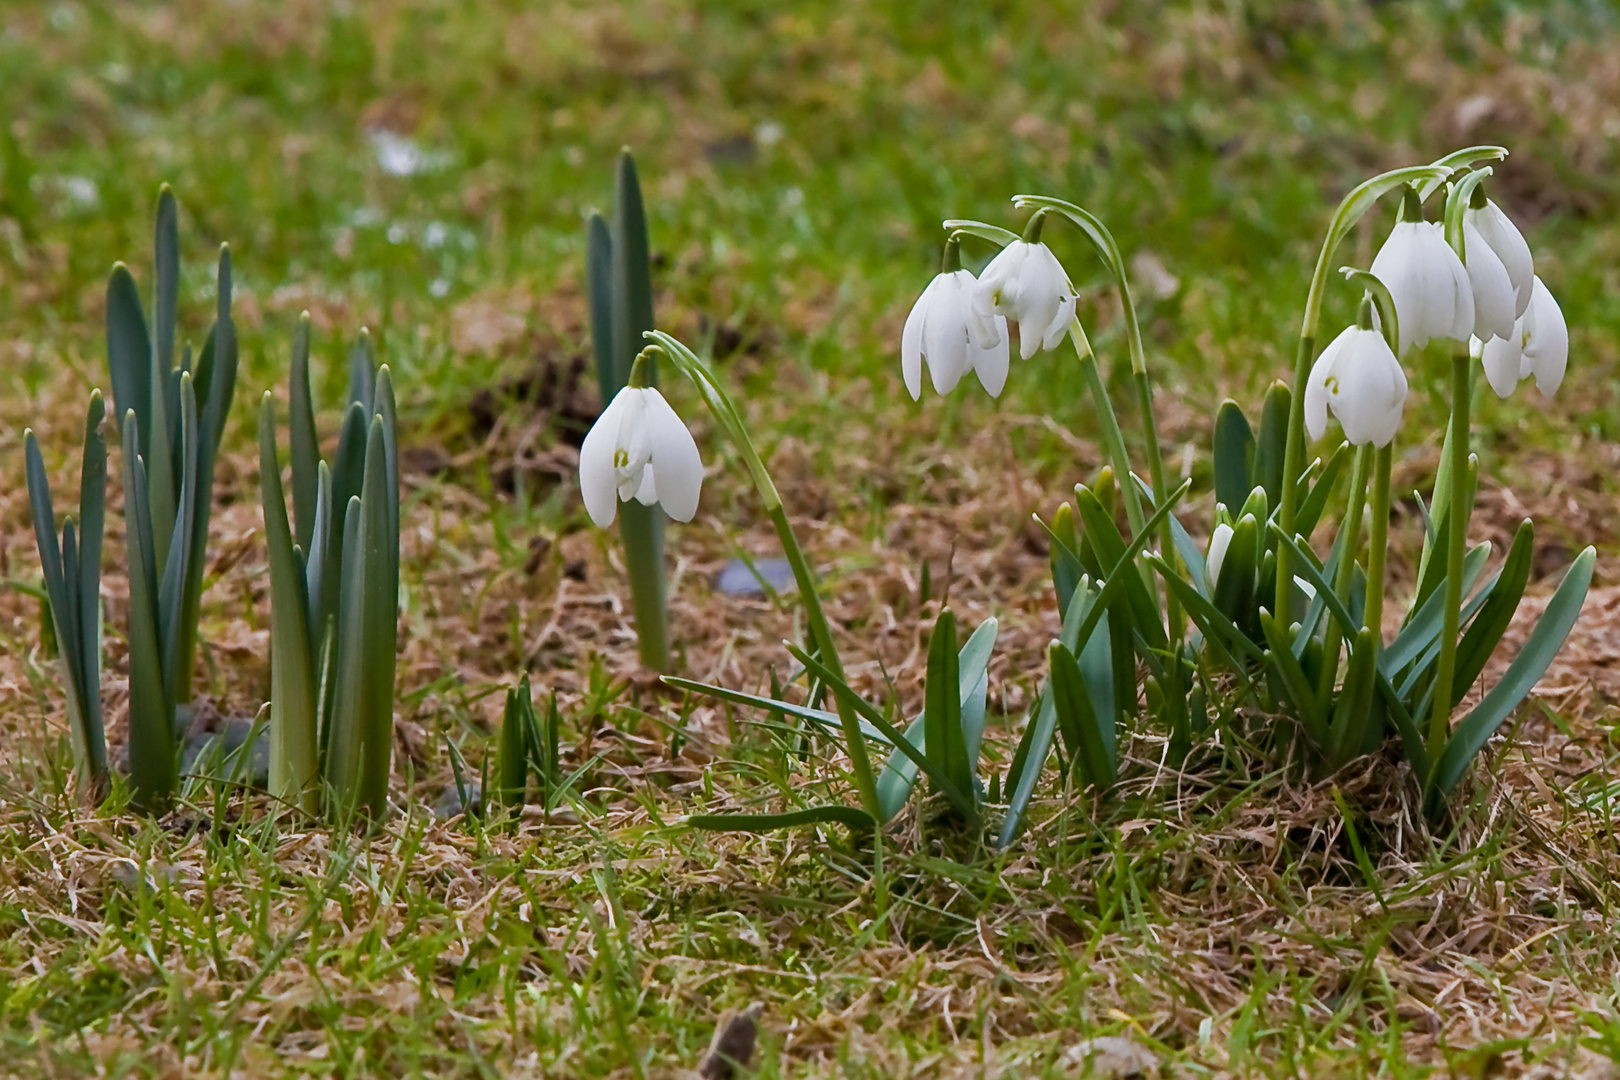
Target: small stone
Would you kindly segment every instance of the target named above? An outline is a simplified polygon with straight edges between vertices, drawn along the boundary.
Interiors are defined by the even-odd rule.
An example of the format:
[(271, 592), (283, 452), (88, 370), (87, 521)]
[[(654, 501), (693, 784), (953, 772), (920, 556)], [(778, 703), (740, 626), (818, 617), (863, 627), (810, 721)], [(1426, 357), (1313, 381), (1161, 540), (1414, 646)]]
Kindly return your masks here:
[(717, 1028), (709, 1049), (698, 1069), (699, 1076), (706, 1080), (732, 1080), (738, 1067), (747, 1068), (752, 1058), (756, 1044), (758, 1022), (763, 1010), (762, 1004), (756, 1003), (741, 1011), (724, 1016)]
[(761, 583), (761, 579), (775, 592), (785, 592), (795, 587), (795, 580), (791, 564), (783, 558), (753, 560), (752, 569), (748, 562), (741, 559), (733, 559), (720, 570), (715, 579), (716, 588), (725, 595), (743, 597), (764, 595), (765, 589)]
[(465, 783), (466, 803), (463, 802), (462, 792), (453, 782), (434, 804), (431, 811), (438, 820), (448, 820), (468, 811), (469, 802), (471, 814), (476, 815), (482, 812), (482, 793), (480, 780), (468, 779)]
[(1082, 1040), (1064, 1052), (1059, 1064), (1075, 1071), (1079, 1075), (1105, 1080), (1128, 1080), (1128, 1078), (1149, 1076), (1156, 1072), (1160, 1063), (1157, 1055), (1129, 1038), (1121, 1036), (1100, 1036), (1095, 1038)]

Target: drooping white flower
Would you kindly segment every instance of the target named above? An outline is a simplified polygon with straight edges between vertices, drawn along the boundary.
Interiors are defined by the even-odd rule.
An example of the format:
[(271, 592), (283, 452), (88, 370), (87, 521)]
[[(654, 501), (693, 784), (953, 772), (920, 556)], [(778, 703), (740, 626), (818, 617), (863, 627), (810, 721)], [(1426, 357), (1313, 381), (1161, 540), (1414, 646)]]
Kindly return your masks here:
[(1021, 358), (1028, 360), (1040, 349), (1055, 349), (1062, 341), (1074, 317), (1076, 293), (1059, 261), (1045, 244), (1019, 239), (1007, 244), (982, 272), (974, 291), (974, 308), (983, 317), (1001, 316), (1019, 325)]
[(1561, 383), (1567, 367), (1569, 341), (1567, 324), (1560, 307), (1537, 275), (1532, 280), (1531, 301), (1510, 336), (1484, 342), (1480, 354), (1487, 380), (1500, 397), (1507, 398), (1521, 379), (1534, 376), (1540, 393), (1551, 396)]
[(1417, 220), (1398, 222), (1374, 260), (1370, 271), (1389, 289), (1395, 305), (1399, 326), (1399, 344), (1402, 355), (1414, 346), (1421, 347), (1434, 338), (1451, 339), (1463, 344), (1473, 332), (1475, 320), (1473, 290), (1467, 269), (1447, 243), (1440, 225)]
[(1205, 571), (1205, 581), (1207, 589), (1212, 593), (1217, 585), (1224, 560), (1234, 532), (1233, 528), (1225, 523), (1220, 523), (1213, 529), (1207, 548)]
[[(1392, 440), (1400, 425), (1408, 387), (1405, 372), (1380, 331), (1351, 325), (1324, 349), (1313, 367), (1306, 385), (1304, 404), (1306, 426), (1313, 440), (1321, 438), (1326, 431), (1328, 409), (1339, 420), (1346, 439), (1354, 445), (1371, 443), (1382, 448)], [(1399, 315), (1404, 333), (1405, 315)]]
[(1470, 282), (1475, 314), (1472, 335), (1482, 340), (1505, 339), (1511, 335), (1514, 323), (1518, 316), (1516, 294), (1512, 281), (1502, 261), (1476, 228), (1465, 220), (1463, 225), (1464, 243), (1464, 263)]
[(646, 505), (660, 504), (671, 519), (690, 522), (697, 508), (704, 468), (692, 434), (657, 389), (628, 386), (618, 392), (585, 437), (580, 450), (579, 474), (580, 488), (589, 516), (598, 527), (606, 528), (614, 522), (618, 503), (634, 498)]
[(936, 275), (913, 306), (903, 329), (901, 348), (902, 372), (905, 384), (914, 401), (920, 398), (922, 365), (926, 361), (936, 393), (948, 394), (969, 370), (974, 371), (987, 392), (997, 398), (1005, 383), (1009, 365), (1009, 346), (1005, 317), (979, 314), (973, 305), (974, 276), (964, 268)]
[(1515, 292), (1515, 318), (1522, 317), (1529, 306), (1533, 286), (1534, 272), (1533, 257), (1528, 244), (1514, 223), (1494, 202), (1487, 200), (1483, 207), (1470, 207), (1464, 211), (1463, 221), (1474, 228), (1501, 261), (1513, 285)]

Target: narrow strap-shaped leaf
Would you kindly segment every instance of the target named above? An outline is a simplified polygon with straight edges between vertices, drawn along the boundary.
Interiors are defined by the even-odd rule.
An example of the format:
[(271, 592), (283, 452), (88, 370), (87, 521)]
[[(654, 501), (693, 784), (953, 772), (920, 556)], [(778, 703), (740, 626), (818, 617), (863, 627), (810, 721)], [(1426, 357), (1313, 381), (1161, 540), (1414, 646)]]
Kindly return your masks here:
[(199, 443), (196, 402), (189, 373), (182, 373), (180, 399), (182, 430), (179, 459), (182, 469), (177, 501), (178, 513), (173, 525), (175, 541), (171, 544), (159, 587), (158, 624), (164, 650), (164, 672), (169, 702), (189, 700), (189, 694), (180, 694), (189, 680), (190, 653), (185, 650), (184, 615), (185, 593), (190, 566), (191, 542), (195, 513)]
[[(1117, 567), (1130, 564), (1126, 554), (1127, 546), (1114, 521), (1091, 491), (1082, 485), (1076, 485), (1076, 507), (1088, 539), (1096, 546), (1103, 569), (1110, 580), (1115, 579)], [(1133, 622), (1153, 648), (1164, 648), (1168, 641), (1153, 598), (1139, 573), (1133, 582), (1123, 582), (1123, 599), (1130, 609)]]
[[(701, 694), (722, 700), (785, 714), (813, 723), (825, 733), (836, 733), (839, 729), (839, 718), (837, 713), (808, 707), (781, 700), (743, 692), (673, 676), (663, 676), (661, 681), (673, 688)], [(863, 735), (889, 746), (889, 739), (875, 728), (862, 724)]]
[(1255, 453), (1255, 438), (1252, 428), (1238, 403), (1226, 398), (1217, 413), (1212, 444), (1215, 494), (1218, 502), (1233, 510), (1239, 506), (1253, 486), (1253, 464)]
[[(971, 766), (977, 762), (984, 726), (988, 687), (987, 670), (997, 632), (998, 622), (992, 618), (981, 624), (963, 645), (958, 655), (961, 725), (967, 757)], [(879, 806), (885, 824), (903, 808), (915, 783), (918, 768), (901, 750), (894, 749), (876, 781)], [(928, 711), (923, 712), (904, 731), (905, 738), (927, 754), (925, 726)], [(836, 723), (836, 714), (828, 714), (828, 728)]]
[(864, 719), (886, 735), (894, 746), (904, 752), (937, 787), (954, 810), (972, 827), (977, 827), (979, 818), (976, 804), (969, 792), (962, 791), (941, 768), (918, 748), (911, 743), (874, 707), (818, 660), (791, 642), (784, 642), (790, 653), (812, 674), (823, 681), (833, 693), (841, 698)]
[(1207, 641), (1219, 648), (1222, 659), (1235, 670), (1242, 670), (1233, 653), (1240, 653), (1257, 662), (1264, 660), (1264, 649), (1255, 643), (1224, 614), (1215, 607), (1161, 559), (1150, 555), (1148, 561), (1160, 575), (1182, 603), (1186, 612), (1204, 634)]
[(320, 459), (310, 376), (309, 357), (311, 341), (311, 321), (308, 311), (301, 313), (293, 338), (289, 384), (289, 409), (291, 480), (294, 520), (296, 524), (296, 543), (307, 552), (312, 551), (317, 507), (317, 488)]
[(349, 379), (347, 403), (351, 405), (358, 402), (364, 414), (369, 416), (375, 409), (374, 398), (376, 362), (371, 335), (368, 328), (363, 327), (351, 347), (348, 356)]
[[(644, 333), (655, 328), (650, 262), (650, 245), (641, 187), (633, 156), (626, 150), (620, 154), (617, 167), (612, 232), (612, 262), (614, 362), (616, 381), (621, 387), (627, 381), (635, 355), (641, 350)], [(649, 359), (647, 374), (650, 385), (656, 385), (656, 369)]]
[(954, 615), (947, 607), (940, 613), (931, 636), (925, 685), (926, 753), (940, 765), (942, 771), (958, 789), (965, 792), (972, 790), (972, 778), (961, 730), (961, 697)]
[(317, 808), (319, 771), (315, 660), (310, 629), (305, 576), (296, 553), (288, 520), (276, 448), (274, 403), (271, 393), (264, 394), (259, 415), (260, 481), (271, 591), (271, 652), (270, 793), (312, 812)]
[(1256, 438), (1252, 486), (1264, 488), (1269, 506), (1280, 505), (1291, 393), (1286, 383), (1277, 380), (1269, 388), (1263, 402), (1261, 420)]
[(135, 803), (148, 811), (159, 809), (174, 792), (178, 778), (173, 702), (168, 698), (158, 621), (158, 588), (144, 463), (137, 451), (140, 425), (132, 410), (126, 414), (123, 429), (124, 483), (130, 593), (128, 609), (129, 677), (129, 760)]
[(99, 389), (91, 392), (86, 418), (80, 493), (80, 548), (77, 568), (64, 567), (64, 572), (77, 574), (79, 580), (78, 631), (79, 639), (79, 663), (83, 681), (81, 707), (90, 780), (96, 789), (104, 786), (106, 775), (106, 751), (101, 697), (102, 623), (100, 595), (101, 565), (104, 541), (108, 451), (102, 428), (106, 409)]
[[(336, 514), (329, 536), (329, 563), (335, 569), (345, 566), (344, 546), (347, 538), (346, 517), (349, 500), (360, 495), (364, 479), (368, 416), (363, 405), (355, 401), (349, 405), (346, 411), (331, 472), (332, 486), (332, 505)], [(328, 618), (335, 617), (338, 603), (336, 579), (331, 579), (329, 574), (323, 598), (323, 610)]]
[[(1309, 537), (1320, 520), (1344, 466), (1353, 456), (1348, 443), (1341, 443), (1323, 466), (1320, 475), (1301, 500), (1295, 518), (1295, 533), (1299, 536)], [(1300, 482), (1308, 482), (1308, 476)]]
[(1478, 705), (1456, 726), (1436, 764), (1432, 787), (1440, 796), (1447, 796), (1505, 718), (1520, 704), (1550, 666), (1578, 617), (1591, 582), (1597, 552), (1589, 546), (1576, 557), (1520, 651), (1501, 678)]
[(510, 808), (522, 805), (525, 800), (529, 759), (527, 726), (530, 718), (523, 708), (522, 696), (524, 689), (508, 688), (497, 755), (495, 802), (502, 806)]
[[(1034, 733), (1026, 732), (1027, 743), (1021, 743), (1015, 776), (1009, 772), (1008, 810), (997, 836), (996, 846), (1006, 848), (1021, 829), (1027, 807), (1051, 749), (1056, 719), (1050, 693), (1043, 691), (1032, 727)], [(1185, 481), (1160, 504), (1123, 554), (1124, 565), (1104, 583), (1091, 607), (1072, 605), (1059, 638), (1072, 650), (1096, 630), (1108, 605), (1121, 595), (1129, 577), (1141, 582), (1133, 562), (1150, 540), (1157, 528), (1190, 488), (1190, 481)]]
[(771, 814), (750, 814), (744, 813), (691, 815), (684, 820), (688, 826), (705, 831), (762, 833), (812, 824), (840, 824), (854, 832), (868, 832), (875, 826), (869, 814), (856, 807), (840, 805), (826, 805), (788, 812)]
[[(65, 626), (56, 627), (58, 646), (67, 679), (67, 693), (73, 725), (72, 740), (77, 745), (83, 734), (80, 714), (85, 680), (80, 651), (80, 637), (77, 624), (81, 608), (80, 593), (81, 581), (73, 569), (77, 567), (80, 558), (74, 521), (70, 518), (64, 522), (61, 539), (62, 562), (66, 570), (63, 579), (65, 598)], [(82, 748), (75, 744), (76, 759), (82, 759)]]
[(1060, 729), (1069, 731), (1073, 740), (1071, 751), (1085, 782), (1103, 788), (1111, 787), (1116, 778), (1116, 765), (1109, 746), (1112, 741), (1113, 716), (1100, 717), (1094, 709), (1076, 658), (1060, 640), (1049, 645), (1050, 681)]
[[(1328, 611), (1339, 624), (1341, 631), (1347, 639), (1353, 639), (1361, 627), (1327, 581), (1318, 567), (1313, 553), (1298, 542), (1296, 538), (1287, 536), (1278, 524), (1273, 523), (1269, 526), (1273, 536), (1279, 543), (1286, 545), (1293, 557), (1293, 565), (1297, 565), (1297, 575), (1305, 580), (1315, 589), (1317, 597), (1323, 601)], [(1291, 655), (1297, 655), (1291, 646)]]
[(397, 624), (397, 532), (393, 525), (391, 502), (388, 496), (389, 474), (383, 418), (373, 418), (367, 448), (366, 472), (362, 498), (361, 548), (367, 568), (362, 599), (364, 628), (362, 668), (366, 695), (364, 715), (366, 727), (361, 800), (375, 818), (380, 818), (386, 809), (393, 740), (393, 714)]
[(1521, 524), (1486, 601), (1463, 635), (1456, 652), (1452, 707), (1460, 704), (1480, 675), (1511, 621), (1528, 582), (1532, 561), (1533, 526), (1528, 518)]
[(62, 552), (55, 521), (54, 508), (48, 481), (35, 433), (29, 428), (25, 433), (25, 452), (26, 476), (37, 545), (56, 638), (65, 656), (68, 650), (76, 647), (78, 639), (65, 624), (72, 616), (72, 610), (68, 604)]
[(400, 482), (396, 431), (397, 411), (394, 387), (390, 368), (385, 364), (379, 366), (374, 383), (374, 402), (376, 416), (382, 420), (383, 445), (387, 479), (386, 488), (390, 530), (396, 538), (392, 548), (397, 549), (397, 535), (399, 531), (400, 503)]
[(362, 802), (363, 769), (366, 740), (365, 624), (363, 606), (367, 565), (361, 542), (363, 512), (359, 495), (354, 495), (347, 501), (343, 529), (342, 560), (337, 579), (341, 586), (332, 652), (327, 662), (335, 684), (327, 747), (327, 776), (338, 804), (331, 808), (340, 815), (353, 812)]
[(154, 340), (153, 365), (166, 381), (169, 371), (174, 370), (179, 281), (178, 206), (171, 188), (165, 183), (160, 189), (156, 213), (154, 235), (154, 254), (155, 274), (153, 326)]
[[(1429, 648), (1437, 639), (1443, 624), (1443, 591), (1432, 591), (1422, 605), (1411, 610), (1401, 629), (1380, 654), (1380, 668), (1391, 676), (1399, 672)], [(1464, 559), (1462, 595), (1468, 595), (1487, 562), (1491, 547), (1490, 543), (1482, 543), (1468, 552)]]
[(1253, 514), (1244, 514), (1234, 527), (1219, 574), (1211, 590), (1210, 604), (1238, 627), (1251, 626), (1261, 551), (1260, 521)]
[(622, 387), (614, 363), (613, 322), (613, 242), (607, 222), (599, 213), (593, 213), (588, 226), (586, 273), (591, 334), (598, 379), (601, 404), (604, 408)]
[(1373, 717), (1373, 704), (1376, 691), (1376, 657), (1378, 638), (1373, 628), (1365, 627), (1351, 638), (1350, 657), (1339, 693), (1329, 733), (1329, 742), (1325, 748), (1330, 766), (1337, 767), (1361, 753), (1368, 740), (1366, 733)]
[(313, 652), (318, 653), (327, 622), (336, 614), (336, 574), (339, 566), (331, 560), (331, 537), (334, 525), (330, 470), (324, 461), (319, 461), (316, 470), (317, 476), (310, 546), (304, 552), (309, 641)]
[[(115, 263), (107, 285), (105, 319), (109, 369), (114, 401), (114, 413), (121, 432), (125, 414), (133, 410), (141, 418), (150, 414), (152, 347), (138, 287), (124, 263)], [(141, 447), (141, 453), (146, 453), (149, 447)]]
[(1327, 724), (1319, 709), (1313, 684), (1300, 666), (1300, 661), (1294, 656), (1288, 632), (1273, 619), (1269, 611), (1262, 609), (1260, 613), (1261, 627), (1268, 643), (1267, 658), (1288, 697), (1288, 703), (1305, 728), (1307, 736), (1318, 745), (1327, 745)]
[(1037, 515), (1035, 519), (1046, 530), (1053, 541), (1050, 545), (1049, 558), (1059, 611), (1060, 620), (1064, 617), (1073, 591), (1084, 571), (1077, 552), (1078, 544), (1072, 510), (1067, 502), (1058, 507), (1051, 526), (1047, 526)]
[(1206, 564), (1206, 554), (1196, 543), (1176, 516), (1172, 514), (1169, 519), (1175, 546), (1191, 585), (1202, 596), (1208, 596), (1208, 585), (1205, 574)]

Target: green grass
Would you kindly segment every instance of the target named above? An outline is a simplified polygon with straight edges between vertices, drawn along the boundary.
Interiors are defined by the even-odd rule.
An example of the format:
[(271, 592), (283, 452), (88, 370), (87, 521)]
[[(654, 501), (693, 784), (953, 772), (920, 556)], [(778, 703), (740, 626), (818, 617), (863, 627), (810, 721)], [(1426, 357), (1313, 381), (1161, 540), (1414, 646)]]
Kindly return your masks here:
[[(889, 910), (878, 911), (870, 859), (834, 831), (717, 840), (681, 828), (684, 813), (845, 789), (798, 765), (756, 720), (663, 695), (634, 673), (633, 646), (606, 597), (627, 595), (607, 539), (589, 530), (572, 483), (545, 472), (559, 434), (516, 408), (492, 436), (468, 421), (474, 395), (546, 359), (588, 352), (582, 275), (587, 211), (608, 205), (617, 149), (634, 147), (648, 196), (660, 325), (702, 349), (720, 328), (743, 346), (719, 360), (833, 589), (852, 677), (875, 694), (892, 674), (908, 716), (920, 703), (921, 566), (940, 591), (953, 544), (952, 604), (1007, 627), (992, 678), (992, 756), (1005, 757), (1056, 621), (1024, 523), (1097, 467), (1096, 426), (1066, 354), (1019, 362), (999, 403), (968, 390), (913, 406), (899, 382), (898, 328), (938, 261), (941, 217), (1015, 223), (1009, 196), (1037, 191), (1080, 201), (1108, 222), (1129, 259), (1149, 251), (1180, 283), (1169, 296), (1140, 296), (1168, 463), (1208, 487), (1208, 428), (1221, 395), (1246, 403), (1288, 369), (1314, 251), (1333, 203), (1360, 178), (1477, 141), (1508, 145), (1500, 200), (1521, 219), (1573, 330), (1569, 380), (1550, 405), (1529, 392), (1478, 406), (1482, 473), (1512, 484), (1517, 503), (1493, 493), (1480, 527), (1501, 530), (1527, 510), (1568, 549), (1620, 547), (1616, 483), (1620, 126), (1620, 16), (1606, 3), (925, 5), (294, 3), (18, 3), (0, 20), (0, 264), (0, 574), (36, 578), (22, 483), (21, 428), (33, 424), (64, 494), (85, 392), (107, 382), (100, 312), (108, 267), (123, 258), (150, 289), (151, 203), (166, 180), (182, 199), (182, 319), (212, 311), (212, 244), (233, 244), (244, 371), (219, 481), (199, 683), (229, 711), (252, 716), (268, 688), (252, 411), (263, 389), (281, 390), (297, 313), (313, 312), (323, 415), (342, 392), (346, 343), (368, 325), (400, 383), (402, 448), (443, 448), (452, 466), (406, 486), (398, 797), (422, 809), (450, 782), (444, 736), (480, 763), (503, 689), (525, 665), (563, 697), (570, 768), (588, 764), (563, 819), (507, 832), (402, 815), (379, 837), (276, 829), (259, 803), (202, 796), (201, 825), (77, 811), (60, 793), (67, 745), (32, 597), (0, 593), (0, 1075), (326, 1072), (348, 1075), (663, 1076), (696, 1064), (722, 1011), (763, 1001), (761, 1076), (1075, 1075), (1062, 1054), (1083, 1037), (1124, 1033), (1186, 1073), (1432, 1074), (1580, 1070), (1617, 1053), (1612, 710), (1598, 698), (1559, 697), (1530, 710), (1449, 828), (1430, 834), (1412, 820), (1390, 757), (1341, 778), (1378, 888), (1371, 888), (1327, 789), (1282, 770), (1236, 731), (1167, 801), (1153, 739), (1139, 739), (1123, 808), (1047, 798), (1027, 839), (997, 855), (914, 817), (884, 846)], [(701, 578), (736, 549), (767, 552), (768, 526), (694, 394), (676, 384), (670, 400), (697, 428), (710, 474), (698, 523), (670, 531), (685, 568), (672, 627), (692, 677), (760, 685), (797, 612), (719, 600)], [(1127, 430), (1137, 436), (1114, 303), (1083, 243), (1053, 227)], [(1416, 370), (1396, 482), (1425, 483), (1437, 458), (1445, 372)], [(411, 138), (429, 167), (405, 177), (381, 168), (373, 131)], [(109, 722), (125, 670), (120, 584), (109, 583)], [(1389, 210), (1346, 243), (1343, 260), (1368, 265)], [(1331, 294), (1323, 327), (1351, 318), (1353, 295)], [(514, 494), (501, 471), (523, 454), (533, 469)]]

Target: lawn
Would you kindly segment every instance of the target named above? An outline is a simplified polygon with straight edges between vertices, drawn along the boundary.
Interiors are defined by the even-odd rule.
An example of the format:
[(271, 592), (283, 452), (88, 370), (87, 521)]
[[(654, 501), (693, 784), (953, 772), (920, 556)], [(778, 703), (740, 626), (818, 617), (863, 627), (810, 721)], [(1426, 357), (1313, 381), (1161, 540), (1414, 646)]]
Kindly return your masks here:
[[(0, 625), (0, 1075), (676, 1076), (696, 1068), (722, 1018), (758, 1005), (758, 1076), (1163, 1075), (1613, 1076), (1620, 1072), (1616, 707), (1620, 694), (1620, 394), (1620, 10), (1599, 0), (1237, 3), (451, 3), (444, 0), (20, 3), (0, 7)], [(575, 482), (580, 436), (598, 412), (585, 283), (587, 217), (610, 207), (619, 148), (633, 148), (646, 192), (658, 325), (703, 354), (737, 397), (818, 571), (852, 685), (915, 716), (942, 595), (966, 626), (998, 618), (986, 758), (998, 772), (1012, 756), (1059, 624), (1043, 518), (1104, 464), (1103, 435), (1071, 352), (1017, 359), (999, 400), (970, 387), (914, 405), (900, 380), (900, 327), (939, 262), (944, 217), (1021, 227), (1010, 196), (1035, 191), (1082, 202), (1116, 234), (1136, 285), (1167, 469), (1194, 481), (1185, 520), (1202, 537), (1213, 519), (1211, 429), (1222, 398), (1251, 403), (1289, 371), (1316, 248), (1338, 199), (1365, 177), (1479, 142), (1507, 146), (1491, 192), (1525, 231), (1570, 326), (1569, 373), (1556, 397), (1476, 398), (1480, 484), (1472, 537), (1504, 543), (1527, 515), (1538, 530), (1532, 609), (1586, 544), (1599, 549), (1594, 586), (1562, 656), (1482, 758), (1442, 822), (1426, 819), (1400, 755), (1390, 747), (1324, 777), (1277, 753), (1273, 717), (1244, 714), (1183, 768), (1169, 767), (1163, 732), (1135, 732), (1119, 799), (1054, 787), (1005, 851), (910, 806), (881, 847), (829, 824), (760, 835), (694, 831), (686, 815), (845, 797), (828, 761), (801, 758), (762, 713), (676, 692), (640, 667), (618, 534), (592, 528)], [(266, 389), (284, 401), (293, 329), (310, 312), (321, 434), (334, 442), (350, 344), (367, 327), (398, 385), (403, 537), (392, 817), (370, 833), (275, 815), (266, 797), (198, 783), (161, 819), (75, 799), (58, 666), (44, 648), (22, 431), (35, 429), (56, 491), (76, 491), (85, 395), (107, 382), (106, 280), (117, 259), (150, 288), (156, 192), (167, 181), (181, 200), (181, 332), (199, 344), (214, 304), (216, 246), (230, 242), (243, 367), (218, 466), (201, 625), (199, 726), (258, 716), (270, 693), (269, 601), (255, 408)], [(708, 466), (698, 517), (668, 528), (676, 672), (758, 693), (793, 669), (781, 640), (804, 638), (805, 608), (794, 596), (731, 595), (714, 582), (728, 562), (781, 554), (743, 465), (688, 384), (663, 381)], [(494, 752), (503, 696), (524, 672), (558, 706), (568, 793), (509, 827), (441, 811)], [(1393, 595), (1414, 586), (1420, 507), (1440, 460), (1448, 373), (1417, 366), (1394, 464)], [(1077, 232), (1051, 230), (1134, 451), (1138, 434), (1120, 302)], [(129, 705), (122, 517), (109, 513), (104, 698), (114, 747)], [(1348, 238), (1339, 260), (1367, 267), (1393, 219), (1392, 199)], [(1347, 288), (1323, 312), (1334, 332), (1356, 316)]]

